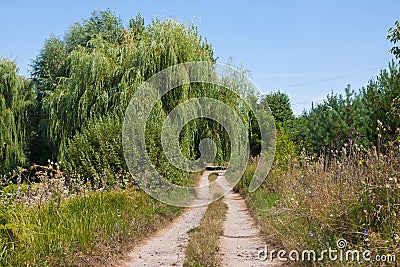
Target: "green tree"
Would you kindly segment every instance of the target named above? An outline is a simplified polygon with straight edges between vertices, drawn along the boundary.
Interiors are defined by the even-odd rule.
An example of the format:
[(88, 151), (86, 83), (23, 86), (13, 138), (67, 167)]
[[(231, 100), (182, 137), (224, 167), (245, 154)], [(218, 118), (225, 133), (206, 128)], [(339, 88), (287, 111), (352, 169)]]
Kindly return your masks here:
[(395, 45), (390, 49), (390, 50), (393, 55), (398, 59), (400, 59), (400, 47), (397, 45), (396, 45), (400, 40), (400, 22), (398, 21), (396, 21), (394, 27), (392, 27), (389, 29), (387, 39)]
[(353, 127), (354, 119), (357, 117), (354, 115), (353, 102), (353, 98), (354, 92), (350, 90), (350, 85), (346, 89), (346, 94), (345, 98), (339, 94), (334, 94), (328, 95), (326, 100), (322, 103), (311, 109), (310, 112), (303, 114), (303, 117), (308, 121), (306, 124), (307, 128), (305, 133), (307, 137), (307, 143), (311, 145), (313, 151), (318, 154), (325, 150), (336, 150), (341, 148), (352, 137), (355, 130)]
[(123, 27), (121, 19), (114, 14), (111, 10), (107, 9), (107, 10), (94, 11), (88, 19), (83, 20), (79, 22), (75, 22), (69, 29), (65, 37), (65, 41), (68, 51), (72, 51), (76, 46), (88, 47), (92, 45), (90, 41), (99, 38), (109, 43), (120, 44), (123, 40), (122, 31)]
[(30, 146), (30, 162), (38, 164), (45, 164), (49, 158), (54, 159), (55, 157), (52, 153), (49, 132), (47, 131), (49, 122), (49, 110), (43, 107), (43, 98), (54, 92), (55, 89), (60, 80), (67, 77), (67, 64), (68, 54), (65, 43), (61, 40), (51, 35), (50, 38), (46, 40), (43, 47), (31, 65), (32, 71), (31, 71), (33, 86), (36, 92), (37, 96), (34, 113), (31, 119), (32, 131), (32, 138)]
[(361, 104), (363, 107), (361, 114), (361, 118), (364, 123), (363, 125), (365, 134), (369, 142), (377, 143), (376, 142), (378, 135), (376, 129), (378, 125), (377, 121), (379, 120), (387, 128), (386, 130), (385, 137), (390, 138), (395, 138), (396, 134), (400, 127), (400, 67), (398, 63), (390, 62), (388, 70), (382, 70), (376, 79), (371, 79), (366, 87), (361, 89), (360, 92)]
[(279, 127), (285, 125), (283, 124), (289, 125), (292, 123), (295, 117), (291, 108), (290, 100), (288, 95), (279, 91), (278, 92), (274, 92), (269, 94), (264, 95), (261, 99), (261, 100), (260, 104), (265, 107), (268, 105), (273, 115), (278, 126)]
[[(174, 20), (154, 20), (151, 25), (145, 27), (143, 18), (139, 15), (129, 21), (129, 28), (122, 27), (121, 21), (109, 11), (93, 12), (90, 18), (74, 24), (67, 33), (65, 39), (66, 44), (59, 42), (60, 47), (64, 47), (67, 54), (64, 67), (68, 71), (55, 77), (54, 87), (45, 90), (41, 101), (42, 113), (46, 117), (46, 135), (54, 159), (61, 159), (67, 169), (81, 174), (95, 184), (98, 184), (99, 177), (107, 177), (108, 182), (113, 180), (112, 176), (127, 171), (125, 164), (119, 163), (115, 159), (122, 158), (121, 131), (124, 112), (136, 88), (144, 81), (159, 71), (179, 63), (193, 61), (213, 61), (211, 46), (204, 41), (193, 26), (180, 23)], [(185, 100), (196, 96), (205, 90), (195, 90), (192, 85), (179, 88), (168, 93), (161, 101), (162, 110), (157, 109), (148, 124), (148, 144), (150, 157), (160, 172), (174, 178), (176, 183), (184, 183), (185, 177), (178, 171), (167, 166), (167, 159), (163, 154), (157, 133), (160, 129), (160, 120), (178, 104)], [(181, 146), (185, 156), (195, 158), (198, 151), (193, 143), (195, 136), (200, 136), (207, 131), (211, 132), (217, 129), (213, 123), (201, 122), (210, 127), (199, 128), (200, 122), (193, 128), (184, 130), (181, 137)], [(42, 70), (43, 61), (36, 60), (37, 69)], [(45, 58), (40, 54), (39, 59)]]
[(35, 83), (36, 89), (38, 93), (39, 101), (43, 96), (46, 90), (54, 90), (57, 84), (60, 77), (66, 77), (67, 75), (66, 62), (68, 55), (66, 48), (66, 46), (62, 40), (53, 36), (49, 36), (51, 37), (45, 41), (44, 46), (36, 57), (33, 61), (31, 65), (32, 71), (31, 70), (32, 79)]
[[(128, 27), (123, 26), (121, 21), (110, 10), (93, 12), (91, 17), (71, 25), (63, 40), (55, 38), (49, 38), (33, 65), (33, 74), (39, 98), (39, 119), (43, 122), (37, 132), (37, 136), (42, 136), (49, 149), (49, 156), (54, 160), (62, 160), (65, 170), (76, 173), (96, 186), (112, 185), (114, 180), (124, 176), (127, 171), (124, 161), (122, 163), (121, 130), (125, 111), (129, 102), (139, 86), (146, 80), (158, 72), (176, 64), (194, 61), (202, 61), (215, 62), (211, 45), (199, 35), (195, 26), (184, 24), (172, 19), (162, 20), (156, 19), (146, 26), (140, 14), (129, 21)], [(162, 122), (173, 108), (187, 100), (202, 96), (221, 100), (235, 110), (249, 128), (254, 128), (256, 124), (245, 103), (239, 97), (244, 97), (256, 106), (256, 110), (268, 117), (264, 109), (257, 107), (257, 96), (250, 90), (246, 91), (243, 77), (233, 77), (231, 82), (236, 91), (232, 92), (226, 89), (199, 83), (181, 86), (165, 94), (153, 109), (146, 125), (146, 143), (150, 159), (159, 172), (176, 184), (184, 184), (188, 182), (188, 174), (170, 165), (163, 151), (160, 140)], [(225, 163), (230, 157), (230, 144), (229, 137), (223, 127), (216, 122), (202, 118), (189, 122), (180, 133), (179, 140), (182, 153), (186, 158), (195, 159), (201, 154), (198, 145), (203, 138), (212, 138), (217, 145), (216, 163)], [(51, 55), (55, 53), (60, 57), (55, 60)], [(254, 133), (253, 141), (258, 138)], [(190, 115), (193, 110), (186, 110)], [(141, 158), (138, 158), (138, 168)]]
[(34, 96), (27, 79), (17, 75), (18, 70), (15, 63), (4, 59), (0, 59), (0, 174), (5, 174), (18, 166), (23, 166), (27, 164), (27, 151), (29, 139), (29, 123), (30, 111)]

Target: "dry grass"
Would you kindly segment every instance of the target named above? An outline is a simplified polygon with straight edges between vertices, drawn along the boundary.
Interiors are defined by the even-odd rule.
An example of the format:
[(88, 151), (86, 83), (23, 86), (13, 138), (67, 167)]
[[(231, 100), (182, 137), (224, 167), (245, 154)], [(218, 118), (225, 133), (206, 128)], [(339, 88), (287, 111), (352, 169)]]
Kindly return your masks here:
[(223, 233), (223, 222), (226, 216), (227, 207), (222, 198), (210, 204), (205, 214), (200, 223), (201, 226), (191, 229), (189, 233), (190, 237), (189, 243), (186, 250), (186, 257), (184, 262), (184, 266), (189, 267), (213, 267), (220, 266), (221, 260), (219, 254), (219, 238)]
[[(400, 221), (399, 217), (400, 205), (400, 138), (381, 147), (386, 153), (381, 153), (374, 147), (367, 149), (360, 146), (348, 144), (340, 151), (330, 151), (326, 154), (316, 159), (303, 156), (291, 161), (287, 170), (283, 171), (276, 168), (272, 169), (263, 187), (248, 196), (247, 203), (261, 228), (269, 240), (274, 240), (287, 250), (294, 249), (313, 249), (317, 251), (330, 248), (336, 249), (336, 240), (343, 238), (347, 240), (349, 248), (361, 250), (369, 249), (372, 253), (371, 260), (377, 255), (395, 255), (400, 258)], [(329, 266), (344, 266), (342, 262), (325, 262), (313, 262), (312, 265)], [(254, 165), (247, 170), (245, 180), (249, 180), (254, 170)], [(243, 182), (239, 187), (242, 193), (247, 194)], [(369, 266), (381, 266), (382, 262), (378, 263), (368, 262)], [(360, 264), (356, 262), (350, 262), (349, 266)]]

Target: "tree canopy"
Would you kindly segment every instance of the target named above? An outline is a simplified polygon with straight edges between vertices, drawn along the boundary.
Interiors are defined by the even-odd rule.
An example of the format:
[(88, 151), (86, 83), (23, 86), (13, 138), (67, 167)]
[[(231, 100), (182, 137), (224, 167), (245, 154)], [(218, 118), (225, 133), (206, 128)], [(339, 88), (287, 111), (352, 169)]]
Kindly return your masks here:
[(29, 112), (33, 101), (34, 94), (33, 94), (28, 80), (16, 74), (18, 70), (14, 62), (8, 61), (4, 59), (0, 59), (0, 160), (0, 173), (6, 173), (16, 167), (25, 165), (28, 161), (27, 160), (28, 149), (27, 145), (29, 138), (29, 127), (28, 122), (31, 115)]
[[(200, 35), (194, 25), (181, 23), (173, 19), (154, 19), (147, 25), (140, 14), (129, 20), (126, 27), (121, 19), (109, 10), (93, 12), (89, 18), (73, 23), (62, 38), (50, 36), (32, 63), (31, 79), (20, 77), (15, 63), (2, 59), (0, 63), (0, 173), (7, 173), (19, 166), (26, 166), (30, 163), (44, 164), (49, 159), (62, 162), (62, 167), (76, 173), (91, 182), (96, 183), (106, 177), (105, 181), (110, 183), (127, 172), (121, 145), (121, 131), (125, 111), (132, 96), (140, 85), (157, 72), (179, 63), (195, 61), (215, 62), (212, 46)], [(180, 177), (178, 183), (185, 183), (187, 176), (167, 164), (167, 159), (161, 149), (160, 124), (177, 105), (193, 98), (205, 96), (220, 100), (236, 110), (247, 126), (250, 139), (250, 155), (259, 156), (261, 143), (259, 126), (255, 115), (263, 117), (273, 115), (277, 126), (279, 152), (293, 155), (303, 148), (310, 153), (317, 154), (329, 150), (336, 150), (349, 142), (356, 142), (365, 145), (376, 144), (380, 136), (376, 129), (384, 125), (386, 141), (396, 137), (400, 127), (400, 89), (399, 49), (397, 45), (400, 39), (399, 22), (395, 22), (394, 27), (389, 29), (387, 40), (393, 43), (392, 52), (395, 58), (376, 78), (370, 80), (367, 86), (354, 92), (348, 85), (344, 95), (330, 93), (323, 103), (316, 105), (298, 117), (294, 116), (288, 95), (278, 92), (260, 95), (243, 85), (243, 76), (230, 81), (236, 89), (236, 94), (215, 86), (196, 84), (184, 85), (167, 93), (153, 109), (151, 119), (147, 125), (149, 153), (159, 169), (170, 176)], [(218, 145), (217, 161), (223, 162), (229, 158), (229, 137), (221, 125), (208, 119), (196, 119), (186, 125), (180, 135), (180, 144), (182, 152), (187, 158), (196, 159), (200, 153), (198, 143), (204, 138), (212, 138)], [(259, 114), (253, 114), (239, 101), (240, 97), (245, 98)], [(276, 159), (286, 163), (285, 157), (278, 153)]]

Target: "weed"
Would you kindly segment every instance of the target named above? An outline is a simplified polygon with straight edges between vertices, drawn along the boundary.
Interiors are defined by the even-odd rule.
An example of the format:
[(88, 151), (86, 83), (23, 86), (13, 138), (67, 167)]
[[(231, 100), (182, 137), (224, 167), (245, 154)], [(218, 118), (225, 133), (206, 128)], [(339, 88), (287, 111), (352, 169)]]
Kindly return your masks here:
[(200, 223), (200, 226), (189, 230), (190, 239), (186, 251), (186, 257), (184, 262), (184, 266), (208, 267), (220, 266), (221, 260), (218, 253), (219, 251), (219, 238), (223, 233), (223, 222), (226, 216), (227, 206), (223, 201), (223, 199), (219, 199), (208, 206), (205, 214)]
[[(330, 151), (318, 158), (314, 159), (305, 155), (291, 160), (285, 169), (274, 166), (262, 187), (251, 194), (247, 193), (246, 187), (251, 178), (256, 165), (249, 166), (241, 182), (237, 185), (236, 190), (247, 196), (247, 203), (262, 230), (269, 240), (275, 240), (279, 245), (287, 250), (295, 249), (299, 250), (310, 249), (321, 251), (330, 247), (336, 249), (336, 241), (340, 238), (344, 238), (352, 249), (369, 249), (372, 253), (372, 258), (376, 255), (396, 254), (398, 258), (400, 251), (400, 222), (399, 218), (400, 202), (400, 138), (379, 147), (386, 152), (382, 153), (375, 147), (367, 148), (350, 143), (346, 144), (341, 151)], [(321, 262), (322, 267), (328, 264), (334, 266), (343, 263)], [(359, 264), (355, 262), (349, 264)]]

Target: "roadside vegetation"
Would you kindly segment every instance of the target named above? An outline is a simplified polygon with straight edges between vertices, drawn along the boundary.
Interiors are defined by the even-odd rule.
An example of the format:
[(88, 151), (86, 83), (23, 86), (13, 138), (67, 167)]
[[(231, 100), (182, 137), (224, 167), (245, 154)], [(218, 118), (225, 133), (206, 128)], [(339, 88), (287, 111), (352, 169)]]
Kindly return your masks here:
[(120, 188), (108, 191), (94, 191), (89, 187), (78, 183), (68, 188), (63, 184), (65, 177), (60, 175), (54, 179), (47, 179), (42, 182), (31, 185), (6, 186), (0, 199), (0, 266), (109, 266), (133, 246), (170, 221), (180, 213), (181, 209), (158, 202), (142, 191), (134, 187), (124, 189)]
[(225, 219), (227, 210), (228, 208), (222, 198), (209, 205), (198, 227), (194, 228), (189, 231), (189, 243), (186, 249), (186, 255), (184, 263), (184, 267), (209, 267), (220, 266), (221, 262), (219, 251), (219, 238), (223, 233), (223, 223)]
[[(358, 266), (362, 264), (369, 266), (394, 266), (400, 257), (400, 123), (400, 67), (397, 61), (400, 55), (395, 45), (393, 49), (395, 58), (389, 65), (388, 70), (384, 70), (357, 93), (347, 88), (345, 96), (332, 94), (323, 102), (297, 118), (293, 118), (289, 105), (274, 114), (277, 125), (277, 146), (274, 164), (264, 184), (256, 192), (250, 193), (246, 190), (256, 166), (255, 163), (249, 165), (244, 177), (235, 188), (246, 197), (248, 206), (256, 219), (266, 239), (288, 252), (292, 250), (313, 250), (319, 253), (326, 249), (338, 249), (337, 240), (344, 239), (347, 243), (344, 252), (348, 249), (360, 250), (360, 257), (350, 261), (330, 260), (326, 254), (323, 261), (316, 260), (296, 262), (300, 265), (325, 266)], [(400, 36), (400, 26), (397, 22), (395, 27), (389, 30), (388, 38), (396, 43)], [(371, 250), (370, 261), (363, 260), (361, 252), (367, 250)], [(270, 104), (273, 112), (274, 105)]]

